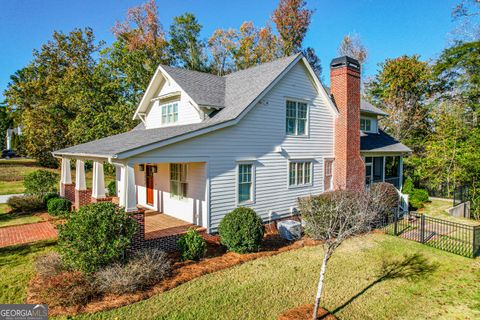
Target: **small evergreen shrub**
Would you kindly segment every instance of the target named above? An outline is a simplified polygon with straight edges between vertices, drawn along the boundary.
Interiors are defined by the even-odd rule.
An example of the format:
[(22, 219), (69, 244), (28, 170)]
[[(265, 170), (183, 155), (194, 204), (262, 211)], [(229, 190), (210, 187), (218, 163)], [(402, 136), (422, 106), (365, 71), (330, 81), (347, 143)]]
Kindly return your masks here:
[(56, 252), (50, 252), (37, 258), (35, 262), (35, 268), (37, 272), (41, 277), (46, 278), (52, 277), (64, 271), (65, 271), (60, 255)]
[(57, 189), (59, 180), (59, 176), (57, 173), (50, 171), (41, 169), (32, 172), (26, 175), (24, 180), (25, 194), (30, 195), (34, 195), (42, 199), (48, 193), (53, 192), (57, 192)]
[(125, 211), (115, 204), (108, 202), (96, 203), (81, 207), (74, 215), (71, 215), (65, 224), (59, 226), (59, 232), (58, 241), (59, 251), (66, 266), (79, 271), (90, 273), (117, 261), (123, 256), (125, 251), (130, 244), (133, 237), (137, 229), (137, 222), (130, 217)]
[(259, 249), (264, 233), (264, 229), (261, 218), (257, 215), (253, 209), (244, 207), (240, 207), (235, 209), (224, 217), (220, 223), (219, 228), (219, 232), (222, 245), (226, 246), (229, 251), (233, 251), (239, 253), (251, 252)]
[(53, 198), (48, 201), (47, 205), (48, 213), (53, 216), (61, 216), (67, 214), (71, 209), (71, 202), (65, 199), (61, 198)]
[(177, 243), (181, 253), (181, 260), (199, 260), (204, 257), (207, 249), (207, 245), (205, 241), (201, 235), (193, 228), (189, 228), (188, 232), (181, 236)]
[(11, 209), (11, 213), (32, 213), (44, 209), (44, 203), (39, 197), (32, 195), (25, 195), (23, 196), (13, 196), (8, 199), (7, 203)]
[(171, 274), (172, 265), (170, 260), (165, 252), (157, 249), (147, 249), (136, 253), (126, 264), (115, 263), (102, 269), (95, 273), (94, 278), (94, 285), (100, 293), (107, 294), (119, 294), (130, 293), (146, 289), (154, 285)]
[(51, 193), (47, 193), (43, 198), (44, 205), (47, 207), (48, 203), (49, 200), (52, 199), (56, 198), (60, 198), (60, 195), (58, 193), (54, 192), (49, 192)]
[(116, 182), (115, 181), (111, 181), (107, 186), (108, 192), (108, 196), (113, 197), (111, 196), (116, 196), (117, 194), (116, 186)]
[(407, 194), (411, 194), (413, 191), (414, 187), (412, 179), (409, 177), (407, 177), (404, 182), (403, 185), (402, 189), (402, 193)]
[(414, 209), (418, 209), (423, 208), (425, 203), (429, 201), (428, 191), (421, 189), (413, 189), (413, 191), (409, 196), (409, 200), (410, 206)]

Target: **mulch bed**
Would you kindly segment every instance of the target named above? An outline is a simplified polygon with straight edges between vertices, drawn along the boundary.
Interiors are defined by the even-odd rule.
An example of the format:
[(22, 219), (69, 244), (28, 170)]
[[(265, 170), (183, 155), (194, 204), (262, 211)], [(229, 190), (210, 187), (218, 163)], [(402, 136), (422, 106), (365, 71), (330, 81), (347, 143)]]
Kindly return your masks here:
[[(225, 252), (225, 249), (217, 243), (212, 242), (208, 243), (208, 248), (207, 257), (198, 262), (191, 261), (181, 262), (174, 262), (172, 276), (162, 281), (148, 290), (132, 294), (114, 295), (105, 295), (97, 298), (82, 306), (66, 307), (49, 307), (49, 315), (75, 315), (81, 313), (91, 313), (118, 308), (127, 305), (146, 299), (155, 295), (172, 289), (195, 278), (263, 257), (271, 256), (291, 250), (319, 244), (319, 242), (309, 239), (304, 239), (296, 241), (292, 243), (282, 239), (276, 234), (267, 234), (262, 244), (262, 248), (259, 252), (243, 254), (239, 254), (231, 252)], [(38, 276), (30, 281), (27, 296), (27, 303), (37, 304), (42, 303), (38, 293), (42, 285), (42, 281)], [(178, 253), (171, 256), (175, 261), (178, 261)]]
[[(313, 304), (307, 304), (289, 310), (278, 317), (278, 320), (308, 320), (312, 319), (313, 308)], [(317, 313), (317, 319), (332, 320), (338, 320), (333, 314), (331, 314), (326, 310), (320, 307)]]

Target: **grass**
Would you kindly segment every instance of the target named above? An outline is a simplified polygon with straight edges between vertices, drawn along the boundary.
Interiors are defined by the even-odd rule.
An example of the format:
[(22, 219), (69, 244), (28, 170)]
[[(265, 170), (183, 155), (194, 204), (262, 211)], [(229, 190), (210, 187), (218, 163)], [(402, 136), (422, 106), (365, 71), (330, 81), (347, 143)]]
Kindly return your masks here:
[[(480, 317), (480, 259), (470, 259), (454, 255), (410, 241), (382, 234), (376, 233), (349, 240), (343, 244), (333, 256), (328, 266), (324, 299), (322, 305), (342, 319), (472, 319)], [(257, 260), (193, 280), (172, 290), (135, 304), (109, 311), (79, 316), (78, 319), (272, 319), (289, 309), (313, 301), (323, 249), (319, 246), (304, 248)], [(418, 266), (425, 267), (426, 275), (414, 280), (402, 276), (391, 279), (382, 277), (382, 265), (393, 267), (395, 271), (405, 255), (418, 253)], [(416, 271), (413, 265), (406, 267)]]
[(32, 245), (11, 247), (0, 249), (0, 304), (25, 303), (27, 293), (26, 290), (28, 282), (34, 274), (34, 261), (35, 257), (49, 250), (52, 250), (53, 242), (40, 242)]
[(463, 218), (454, 217), (448, 214), (447, 210), (453, 206), (453, 200), (432, 199), (430, 203), (426, 203), (424, 208), (418, 210), (419, 213), (422, 213), (432, 217), (448, 220), (454, 222), (466, 224), (471, 225), (480, 225), (480, 222), (475, 220)]
[[(36, 170), (43, 169), (35, 160), (20, 158), (5, 160), (0, 160), (0, 195), (11, 194), (18, 194), (24, 192), (23, 182), (25, 175)], [(91, 170), (86, 170), (86, 183), (88, 188), (91, 188), (92, 182), (92, 176), (93, 174)], [(107, 186), (110, 181), (114, 181), (115, 179), (114, 175), (105, 174), (105, 186)], [(60, 169), (46, 169), (56, 172), (60, 175)], [(72, 170), (72, 181), (75, 181), (75, 170)]]
[(42, 220), (40, 217), (33, 215), (19, 215), (11, 214), (7, 213), (10, 209), (7, 204), (0, 204), (0, 228), (3, 227), (11, 226), (16, 225), (26, 224), (38, 222)]

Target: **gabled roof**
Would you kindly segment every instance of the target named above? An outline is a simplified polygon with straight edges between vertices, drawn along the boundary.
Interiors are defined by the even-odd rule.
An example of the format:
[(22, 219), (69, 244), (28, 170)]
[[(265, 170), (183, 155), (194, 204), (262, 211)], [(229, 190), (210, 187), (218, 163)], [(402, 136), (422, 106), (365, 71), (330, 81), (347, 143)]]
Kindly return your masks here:
[[(272, 87), (298, 62), (303, 59), (308, 71), (313, 72), (301, 53), (282, 58), (221, 77), (188, 70), (160, 66), (193, 100), (200, 105), (211, 105), (220, 104), (222, 87), (224, 91), (223, 106), (216, 105), (220, 110), (212, 117), (200, 123), (150, 129), (146, 129), (141, 124), (129, 132), (113, 136), (55, 151), (53, 155), (72, 155), (112, 157), (127, 157), (134, 152), (140, 153), (178, 140), (191, 137), (234, 124), (242, 118), (263, 96)], [(322, 88), (318, 79), (313, 73), (314, 80), (319, 87), (320, 94), (324, 95), (327, 100), (331, 105), (332, 111), (337, 111)], [(201, 84), (196, 88), (197, 81)], [(205, 92), (213, 93), (211, 96)]]
[(361, 144), (360, 148), (362, 153), (411, 153), (412, 150), (389, 135), (383, 131), (379, 129), (379, 133), (375, 133), (361, 132), (361, 136), (360, 140)]
[(361, 103), (360, 106), (361, 112), (368, 113), (376, 115), (384, 116), (388, 116), (388, 114), (382, 110), (376, 107), (367, 101), (363, 99), (361, 99)]

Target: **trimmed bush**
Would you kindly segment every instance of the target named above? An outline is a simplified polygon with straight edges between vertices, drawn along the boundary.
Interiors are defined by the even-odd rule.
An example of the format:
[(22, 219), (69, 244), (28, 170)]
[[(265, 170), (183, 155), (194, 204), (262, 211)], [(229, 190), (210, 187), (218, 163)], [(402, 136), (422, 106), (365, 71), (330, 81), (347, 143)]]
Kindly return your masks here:
[(7, 202), (11, 209), (11, 213), (32, 213), (44, 209), (44, 203), (39, 197), (31, 195), (25, 195), (23, 196), (14, 196), (9, 198)]
[(47, 205), (48, 213), (53, 216), (61, 216), (67, 214), (71, 209), (71, 202), (65, 199), (61, 198), (54, 198), (49, 200)]
[(412, 179), (409, 177), (407, 178), (406, 178), (403, 184), (402, 191), (402, 193), (407, 194), (411, 194), (413, 191), (414, 187)]
[(424, 207), (424, 203), (428, 202), (429, 200), (428, 192), (426, 190), (420, 189), (413, 189), (413, 191), (409, 196), (409, 202), (412, 209), (419, 209)]
[(54, 192), (49, 192), (51, 193), (47, 193), (43, 198), (44, 205), (46, 206), (48, 205), (48, 201), (51, 199), (60, 198), (60, 195), (59, 194)]
[(181, 253), (181, 260), (199, 260), (204, 257), (207, 249), (207, 245), (205, 241), (201, 235), (193, 228), (189, 228), (188, 232), (181, 236), (177, 243)]
[(59, 226), (59, 232), (58, 241), (59, 251), (66, 266), (76, 270), (89, 273), (97, 270), (119, 260), (124, 254), (131, 242), (133, 236), (137, 229), (137, 222), (132, 219), (129, 214), (125, 213), (119, 206), (109, 202), (95, 203), (82, 207), (73, 215), (71, 215), (65, 224)]
[(375, 183), (371, 185), (369, 192), (371, 209), (381, 216), (385, 216), (391, 213), (398, 208), (400, 201), (400, 197), (398, 193), (396, 187), (389, 183), (382, 182), (378, 183)]
[(229, 251), (241, 253), (256, 251), (259, 249), (264, 233), (264, 229), (261, 218), (257, 215), (253, 209), (244, 207), (240, 207), (235, 209), (224, 217), (220, 223), (219, 228), (219, 232), (222, 245), (226, 246)]
[(170, 260), (165, 252), (157, 249), (148, 249), (136, 253), (126, 264), (121, 264), (117, 263), (106, 267), (95, 273), (94, 285), (100, 293), (109, 294), (119, 294), (130, 293), (146, 289), (154, 285), (171, 274), (172, 265)]
[(108, 191), (108, 196), (116, 196), (117, 194), (116, 186), (116, 182), (115, 181), (111, 181), (108, 185), (107, 187)]
[(56, 252), (50, 252), (37, 258), (35, 262), (35, 268), (38, 274), (43, 278), (49, 278), (55, 276), (61, 272), (65, 271), (60, 255)]
[(32, 172), (26, 175), (24, 180), (25, 194), (30, 195), (34, 195), (42, 199), (48, 193), (57, 192), (59, 177), (57, 173), (50, 171), (41, 169)]

